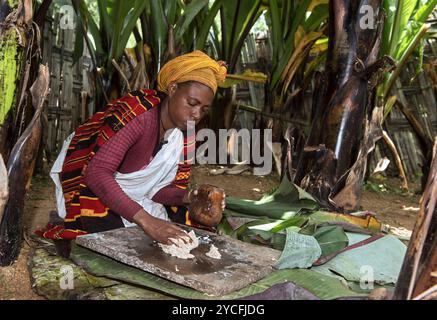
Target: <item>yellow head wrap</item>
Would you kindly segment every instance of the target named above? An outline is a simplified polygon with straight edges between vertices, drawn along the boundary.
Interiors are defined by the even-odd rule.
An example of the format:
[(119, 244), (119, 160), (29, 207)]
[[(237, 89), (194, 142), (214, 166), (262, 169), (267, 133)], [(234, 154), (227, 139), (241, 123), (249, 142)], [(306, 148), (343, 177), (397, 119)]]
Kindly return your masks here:
[(179, 56), (167, 62), (162, 68), (158, 74), (158, 90), (167, 93), (168, 85), (172, 82), (181, 83), (179, 82), (194, 81), (199, 82), (211, 88), (215, 95), (217, 88), (217, 86), (225, 80), (227, 71), (224, 62), (214, 60), (204, 53), (198, 50), (197, 50), (190, 53)]

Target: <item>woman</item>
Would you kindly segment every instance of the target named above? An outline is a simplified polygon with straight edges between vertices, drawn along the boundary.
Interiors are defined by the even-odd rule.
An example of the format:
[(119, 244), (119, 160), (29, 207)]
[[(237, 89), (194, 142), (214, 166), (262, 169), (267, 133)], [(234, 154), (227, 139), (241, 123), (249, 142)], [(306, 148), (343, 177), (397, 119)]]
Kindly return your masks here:
[(78, 127), (75, 131), (65, 142), (62, 150), (51, 171), (51, 175), (57, 187), (58, 214), (64, 219), (64, 226), (52, 226), (39, 234), (47, 238), (56, 239), (73, 239), (79, 235), (138, 224), (151, 238), (159, 242), (169, 244), (169, 239), (185, 235), (182, 229), (167, 220), (190, 224), (189, 216), (186, 208), (196, 191), (187, 189), (190, 172), (190, 160), (186, 157), (195, 147), (195, 138), (185, 135), (189, 121), (197, 124), (210, 108), (219, 83), (225, 80), (226, 74), (224, 63), (215, 61), (201, 51), (195, 51), (175, 58), (164, 65), (157, 77), (158, 90), (142, 90), (131, 92), (125, 96), (110, 103), (104, 111), (97, 113), (85, 123)]

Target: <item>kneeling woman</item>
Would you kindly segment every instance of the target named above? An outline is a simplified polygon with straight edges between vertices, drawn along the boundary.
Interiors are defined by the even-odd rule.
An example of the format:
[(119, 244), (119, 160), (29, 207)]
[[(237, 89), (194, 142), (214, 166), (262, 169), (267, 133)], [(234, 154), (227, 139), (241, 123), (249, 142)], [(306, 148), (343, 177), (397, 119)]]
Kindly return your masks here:
[(190, 223), (186, 207), (189, 203), (195, 190), (188, 191), (188, 181), (190, 174), (190, 160), (186, 157), (195, 147), (195, 138), (186, 135), (188, 123), (198, 123), (210, 107), (217, 89), (217, 84), (223, 81), (226, 75), (226, 67), (198, 50), (171, 60), (160, 71), (157, 78), (158, 90), (137, 90), (108, 104), (105, 110), (97, 113), (74, 131), (65, 142), (61, 152), (53, 167), (51, 175), (57, 187), (57, 195), (58, 215), (64, 219), (64, 226), (52, 226), (40, 234), (44, 237), (54, 239), (73, 239), (79, 235), (103, 231), (137, 224), (153, 239), (162, 243), (169, 243), (169, 238), (175, 238), (184, 234), (181, 228), (167, 220), (180, 223)]

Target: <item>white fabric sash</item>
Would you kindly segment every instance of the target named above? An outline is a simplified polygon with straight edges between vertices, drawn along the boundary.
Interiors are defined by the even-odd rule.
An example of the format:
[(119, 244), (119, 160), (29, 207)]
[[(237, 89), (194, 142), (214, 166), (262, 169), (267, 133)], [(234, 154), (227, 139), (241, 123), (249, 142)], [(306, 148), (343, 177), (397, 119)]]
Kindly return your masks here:
[[(142, 206), (144, 210), (153, 216), (164, 220), (168, 220), (168, 216), (164, 206), (151, 200), (156, 193), (162, 188), (171, 184), (175, 177), (177, 172), (179, 162), (183, 147), (183, 133), (176, 128), (166, 134), (168, 142), (164, 144), (160, 150), (146, 167), (138, 171), (125, 174), (118, 172), (114, 174), (115, 179), (125, 193), (133, 200)], [(72, 133), (64, 142), (63, 146), (60, 153), (51, 170), (50, 175), (56, 186), (56, 197), (59, 217), (65, 218), (66, 214), (65, 203), (60, 180), (60, 175), (65, 156), (69, 145), (75, 133)], [(123, 222), (126, 227), (136, 225), (122, 218)]]

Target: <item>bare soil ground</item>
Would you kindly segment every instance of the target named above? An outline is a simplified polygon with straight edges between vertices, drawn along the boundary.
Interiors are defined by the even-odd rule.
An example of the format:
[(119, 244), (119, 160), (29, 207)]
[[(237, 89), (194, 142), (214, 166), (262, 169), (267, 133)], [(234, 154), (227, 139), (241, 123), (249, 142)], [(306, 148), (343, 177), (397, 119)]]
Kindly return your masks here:
[[(374, 212), (381, 221), (392, 226), (412, 230), (417, 216), (420, 196), (413, 192), (407, 193), (401, 193), (396, 191), (401, 182), (397, 179), (390, 179), (385, 182), (389, 187), (389, 192), (378, 192), (365, 190), (361, 205), (362, 209)], [(238, 175), (213, 175), (208, 172), (216, 166), (193, 167), (192, 183), (208, 183), (225, 189), (227, 195), (249, 199), (259, 199), (263, 193), (272, 190), (279, 182), (278, 175), (260, 176), (255, 176), (248, 172), (244, 172)], [(25, 234), (32, 234), (34, 230), (44, 227), (47, 223), (50, 211), (56, 209), (54, 186), (49, 177), (34, 177), (29, 193), (26, 198), (24, 222)], [(17, 260), (11, 267), (0, 267), (0, 299), (40, 300), (45, 298), (38, 295), (32, 291), (28, 266), (28, 261), (31, 242), (24, 241), (22, 250)], [(418, 187), (414, 184), (412, 190)]]

